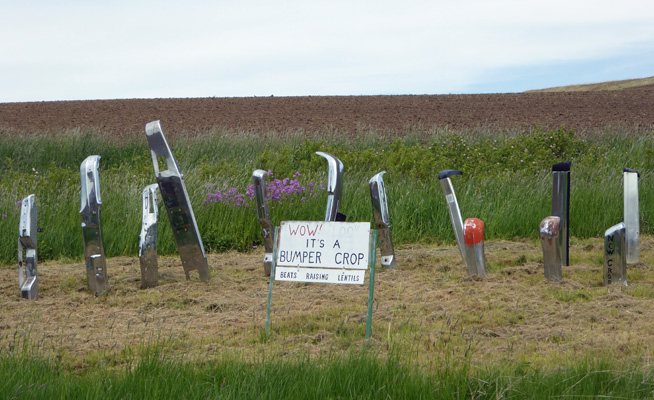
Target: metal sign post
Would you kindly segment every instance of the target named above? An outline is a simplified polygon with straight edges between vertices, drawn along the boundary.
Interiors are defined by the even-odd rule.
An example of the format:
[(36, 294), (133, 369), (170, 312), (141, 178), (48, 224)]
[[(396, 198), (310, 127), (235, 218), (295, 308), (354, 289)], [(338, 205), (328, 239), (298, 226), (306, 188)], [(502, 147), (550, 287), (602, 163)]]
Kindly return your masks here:
[(372, 230), (370, 234), (370, 242), (369, 249), (370, 247), (369, 262), (369, 267), (370, 271), (369, 276), (369, 287), (368, 304), (366, 324), (366, 328), (365, 339), (367, 340), (371, 337), (372, 329), (372, 317), (374, 301), (375, 273), (376, 275), (376, 251), (378, 235), (378, 230)]
[(288, 281), (364, 285), (366, 269), (370, 268), (368, 308), (368, 317), (366, 325), (366, 339), (370, 338), (372, 313), (374, 297), (374, 286), (377, 233), (370, 229), (370, 223), (302, 221), (282, 221), (275, 231), (274, 252), (270, 279), (265, 332), (268, 336), (270, 325), (270, 314), (274, 281)]
[[(19, 227), (18, 252), (19, 280), (19, 285), (21, 292), (21, 297), (28, 299), (37, 299), (38, 295), (37, 266), (37, 235), (38, 231), (37, 218), (37, 208), (35, 202), (35, 195), (32, 194), (22, 200)], [(25, 250), (25, 257), (22, 256)]]
[(552, 169), (553, 173), (552, 215), (560, 218), (559, 229), (559, 237), (561, 253), (561, 259), (562, 265), (569, 266), (569, 221), (570, 199), (570, 172), (571, 162), (567, 161), (553, 165)]
[[(174, 236), (187, 279), (190, 279), (190, 271), (197, 270), (202, 281), (209, 281), (209, 273), (206, 255), (182, 175), (161, 128), (160, 121), (153, 121), (146, 125), (145, 130), (151, 152), (155, 175), (157, 180), (163, 201), (165, 205)], [(159, 164), (160, 157), (165, 164), (166, 170), (160, 170)]]
[(262, 235), (265, 248), (265, 252), (263, 264), (265, 276), (270, 276), (273, 256), (273, 241), (274, 227), (271, 221), (270, 216), (266, 191), (266, 181), (265, 177), (267, 173), (266, 171), (258, 169), (253, 172), (254, 189), (257, 208), (257, 217), (262, 229)]
[(141, 288), (157, 287), (158, 283), (157, 230), (158, 219), (157, 192), (158, 184), (153, 184), (146, 187), (142, 193), (142, 226), (139, 238), (139, 256), (141, 272)]
[(380, 245), (381, 257), (381, 265), (384, 267), (397, 268), (397, 263), (395, 258), (393, 245), (391, 237), (390, 223), (390, 219), (385, 187), (382, 175), (387, 171), (382, 171), (371, 178), (369, 182), (373, 214), (374, 223), (378, 233), (378, 240)]
[(97, 296), (105, 295), (109, 288), (106, 267), (106, 260), (104, 251), (100, 212), (102, 204), (100, 193), (100, 187), (98, 169), (100, 156), (93, 155), (86, 158), (82, 163), (80, 167), (81, 183), (81, 204), (80, 213), (82, 221), (82, 227), (87, 277), (90, 289)]
[(639, 250), (639, 186), (639, 172), (632, 169), (626, 168), (623, 170), (624, 184), (624, 221), (626, 232), (626, 262), (629, 264), (637, 263), (640, 259)]
[(279, 231), (279, 227), (275, 227), (274, 236), (273, 257), (273, 261), (271, 267), (271, 271), (269, 283), (269, 289), (267, 305), (267, 311), (265, 329), (265, 333), (267, 337), (269, 333), (270, 321), (270, 314), (272, 299), (273, 286), (275, 278), (275, 264), (277, 251), (277, 247)]

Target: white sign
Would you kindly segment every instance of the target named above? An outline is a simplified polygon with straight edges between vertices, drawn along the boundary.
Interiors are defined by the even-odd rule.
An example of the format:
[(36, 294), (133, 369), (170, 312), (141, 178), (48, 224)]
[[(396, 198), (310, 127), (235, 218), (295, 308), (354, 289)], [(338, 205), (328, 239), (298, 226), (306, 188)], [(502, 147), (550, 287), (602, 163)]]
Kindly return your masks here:
[(370, 224), (363, 222), (331, 222), (309, 221), (281, 221), (278, 233), (278, 240), (275, 279), (280, 280), (311, 282), (362, 284), (369, 261), (370, 243)]
[(280, 225), (278, 246), (277, 261), (276, 265), (283, 266), (330, 268), (366, 269), (368, 264), (370, 233), (370, 224), (363, 222), (329, 222), (307, 221), (282, 221)]

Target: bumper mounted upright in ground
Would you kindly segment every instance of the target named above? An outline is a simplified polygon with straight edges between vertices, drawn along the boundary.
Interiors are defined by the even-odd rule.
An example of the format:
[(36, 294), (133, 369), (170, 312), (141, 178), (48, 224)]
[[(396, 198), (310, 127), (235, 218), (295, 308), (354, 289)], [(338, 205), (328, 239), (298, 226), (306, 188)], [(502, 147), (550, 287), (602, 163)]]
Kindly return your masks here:
[(561, 243), (559, 239), (560, 229), (560, 217), (556, 216), (549, 216), (541, 221), (539, 232), (543, 254), (544, 266), (544, 274), (547, 279), (555, 281), (562, 281), (562, 275)]
[(158, 229), (157, 184), (153, 184), (147, 186), (142, 193), (142, 226), (139, 238), (139, 256), (141, 272), (141, 288), (157, 287), (158, 283), (158, 268), (157, 237)]
[(325, 221), (345, 221), (346, 217), (345, 215), (340, 213), (340, 204), (342, 193), (344, 164), (339, 159), (329, 153), (321, 152), (315, 152), (318, 155), (325, 158), (328, 162), (328, 179), (327, 186), (328, 198), (325, 217)]
[(552, 216), (556, 216), (560, 218), (559, 227), (559, 235), (561, 258), (562, 265), (569, 266), (569, 222), (570, 200), (570, 172), (571, 162), (568, 161), (554, 164), (552, 168), (553, 180), (552, 205)]
[(273, 225), (270, 218), (266, 188), (266, 181), (265, 177), (267, 173), (266, 171), (257, 169), (253, 173), (254, 189), (257, 208), (257, 217), (262, 229), (262, 234), (265, 251), (263, 266), (265, 275), (270, 276), (272, 267), (273, 257), (274, 226)]
[[(37, 208), (35, 202), (35, 195), (32, 194), (22, 200), (19, 227), (18, 252), (19, 280), (19, 284), (21, 292), (21, 297), (28, 299), (36, 299), (38, 295), (37, 266), (37, 235), (38, 231), (37, 224)], [(25, 256), (22, 255), (25, 250)]]
[(626, 262), (629, 264), (637, 263), (640, 259), (639, 244), (639, 172), (625, 167), (623, 171), (624, 187), (624, 218), (626, 242)]
[(625, 224), (622, 222), (613, 226), (605, 231), (603, 272), (604, 276), (604, 285), (608, 285), (617, 282), (627, 286), (626, 271), (626, 251)]
[(100, 184), (98, 171), (100, 156), (93, 155), (86, 158), (82, 163), (80, 167), (81, 183), (81, 204), (80, 213), (82, 221), (82, 227), (87, 278), (90, 290), (98, 296), (104, 295), (109, 289), (103, 240), (100, 212), (102, 204), (100, 193)]
[[(179, 253), (187, 279), (190, 279), (190, 271), (197, 270), (202, 281), (209, 281), (208, 265), (206, 255), (182, 175), (161, 128), (160, 121), (154, 121), (147, 124), (145, 128), (154, 168), (155, 175), (168, 216)], [(162, 161), (162, 170), (160, 170), (159, 163), (160, 157)]]
[(378, 240), (381, 252), (381, 265), (385, 267), (397, 268), (397, 263), (395, 258), (391, 235), (390, 224), (390, 219), (385, 187), (382, 175), (387, 171), (383, 171), (370, 178), (369, 183), (372, 206), (374, 223), (378, 233)]

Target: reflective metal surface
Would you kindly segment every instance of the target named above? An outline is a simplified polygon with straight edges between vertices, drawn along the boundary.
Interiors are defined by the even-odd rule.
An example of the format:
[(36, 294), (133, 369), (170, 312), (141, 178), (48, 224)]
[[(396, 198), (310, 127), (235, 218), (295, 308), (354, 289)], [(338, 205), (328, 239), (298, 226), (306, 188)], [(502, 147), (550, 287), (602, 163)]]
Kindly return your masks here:
[[(19, 281), (19, 285), (21, 292), (21, 297), (28, 299), (36, 299), (38, 295), (37, 266), (37, 235), (38, 231), (37, 224), (37, 208), (35, 202), (35, 195), (32, 194), (22, 200), (21, 205), (19, 228), (18, 251)], [(22, 253), (25, 252), (25, 257)]]
[[(160, 121), (154, 121), (147, 124), (145, 130), (151, 152), (155, 175), (158, 183), (162, 198), (166, 208), (170, 223), (187, 279), (190, 279), (190, 271), (197, 270), (202, 281), (209, 281), (209, 275), (208, 266), (205, 252), (191, 205), (181, 172), (161, 128)], [(162, 169), (165, 165), (165, 170), (159, 170), (159, 158), (162, 158)]]
[(604, 256), (603, 275), (604, 285), (609, 285), (616, 282), (627, 286), (626, 273), (625, 228), (625, 224), (622, 222), (606, 230), (604, 238)]
[(90, 290), (98, 296), (105, 294), (109, 288), (106, 267), (106, 261), (104, 251), (100, 212), (102, 204), (100, 193), (100, 187), (98, 171), (100, 156), (93, 155), (86, 158), (82, 163), (80, 167), (81, 187), (81, 205), (80, 212), (82, 223), (81, 222), (83, 236), (87, 278)]
[(369, 181), (370, 192), (372, 205), (374, 224), (378, 232), (378, 241), (381, 251), (381, 265), (390, 268), (397, 268), (397, 263), (395, 258), (391, 235), (389, 211), (388, 207), (383, 175), (387, 171), (382, 171), (371, 178)]
[(158, 283), (158, 268), (157, 245), (157, 231), (158, 217), (157, 194), (158, 184), (153, 184), (146, 187), (142, 193), (142, 226), (139, 238), (139, 256), (141, 272), (141, 288), (157, 287)]
[(464, 223), (464, 236), (466, 257), (465, 258), (469, 275), (477, 275), (481, 277), (487, 277), (484, 246), (484, 222), (477, 218), (467, 218)]
[(253, 173), (254, 188), (257, 207), (257, 214), (258, 220), (262, 228), (262, 235), (265, 248), (265, 252), (263, 265), (265, 274), (266, 276), (270, 276), (273, 258), (274, 227), (271, 221), (268, 206), (268, 200), (266, 194), (266, 181), (265, 177), (267, 172), (263, 170), (255, 170)]
[(556, 216), (549, 216), (542, 220), (540, 227), (540, 239), (542, 247), (544, 264), (544, 274), (547, 279), (555, 281), (560, 281), (562, 278), (561, 243), (559, 239), (560, 229), (560, 217)]
[(553, 165), (553, 184), (552, 207), (552, 216), (557, 216), (561, 219), (559, 227), (560, 231), (559, 235), (562, 265), (569, 266), (569, 218), (570, 196), (570, 170), (571, 162), (567, 161)]
[(639, 251), (639, 172), (631, 169), (625, 168), (623, 172), (624, 182), (624, 222), (626, 230), (626, 263), (631, 264), (638, 262), (640, 258)]
[(439, 179), (445, 196), (455, 235), (461, 254), (465, 264), (468, 265), (467, 260), (466, 262), (467, 256), (465, 250), (465, 246), (463, 230), (463, 221), (456, 196), (450, 179), (449, 177), (455, 175), (463, 175), (462, 171), (456, 170), (444, 170), (439, 173)]
[(342, 162), (334, 156), (328, 153), (322, 152), (316, 152), (317, 155), (325, 158), (328, 162), (328, 179), (327, 186), (328, 198), (325, 217), (325, 221), (345, 221), (345, 215), (340, 213), (340, 200), (342, 195), (343, 175), (344, 166)]

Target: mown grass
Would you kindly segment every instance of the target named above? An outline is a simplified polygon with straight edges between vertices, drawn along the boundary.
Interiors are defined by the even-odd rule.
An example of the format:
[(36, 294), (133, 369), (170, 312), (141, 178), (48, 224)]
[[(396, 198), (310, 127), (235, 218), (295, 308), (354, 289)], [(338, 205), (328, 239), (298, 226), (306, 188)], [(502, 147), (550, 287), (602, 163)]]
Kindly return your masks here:
[[(537, 238), (539, 221), (551, 214), (551, 165), (564, 160), (572, 160), (571, 236), (582, 238), (602, 236), (605, 229), (622, 220), (622, 168), (628, 167), (640, 170), (641, 233), (653, 233), (651, 224), (654, 195), (651, 170), (654, 165), (654, 135), (650, 132), (605, 131), (582, 135), (566, 129), (547, 131), (536, 128), (528, 132), (467, 131), (463, 132), (415, 130), (402, 139), (390, 138), (377, 131), (352, 140), (330, 135), (323, 140), (303, 138), (300, 134), (271, 135), (263, 138), (232, 132), (211, 132), (201, 135), (177, 136), (170, 144), (183, 172), (205, 247), (210, 251), (247, 250), (261, 244), (260, 229), (252, 207), (221, 202), (204, 203), (209, 192), (234, 190), (244, 194), (254, 169), (272, 170), (275, 179), (296, 179), (303, 185), (325, 185), (327, 177), (326, 162), (314, 152), (326, 151), (340, 158), (345, 166), (344, 192), (341, 211), (352, 221), (371, 221), (368, 179), (384, 169), (394, 239), (396, 243), (452, 242), (454, 238), (446, 206), (437, 177), (438, 170), (454, 168), (463, 170), (465, 175), (452, 178), (464, 218), (477, 217), (485, 221), (487, 239)], [(39, 209), (39, 255), (40, 259), (81, 258), (83, 250), (79, 214), (79, 165), (90, 154), (100, 154), (100, 180), (103, 203), (102, 215), (106, 255), (136, 255), (141, 221), (141, 190), (155, 181), (145, 135), (127, 136), (119, 139), (104, 137), (101, 132), (68, 131), (57, 135), (30, 136), (0, 135), (0, 236), (8, 238), (15, 237), (19, 218), (17, 201), (35, 192)], [(317, 197), (293, 198), (271, 203), (273, 223), (283, 220), (321, 220), (324, 215), (326, 192), (317, 190)], [(176, 250), (165, 212), (160, 204), (159, 254), (174, 254)], [(0, 263), (11, 264), (16, 260), (14, 240), (0, 241)]]

